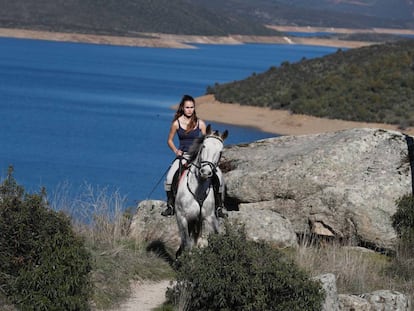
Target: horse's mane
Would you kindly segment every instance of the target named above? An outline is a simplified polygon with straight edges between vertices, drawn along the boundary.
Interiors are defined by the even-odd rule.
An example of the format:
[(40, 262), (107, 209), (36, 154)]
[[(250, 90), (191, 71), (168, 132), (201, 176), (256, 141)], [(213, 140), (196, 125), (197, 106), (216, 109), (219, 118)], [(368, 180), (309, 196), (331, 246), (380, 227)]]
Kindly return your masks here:
[(195, 160), (202, 145), (206, 136), (206, 134), (195, 139), (188, 152), (189, 156), (189, 161), (190, 163), (194, 161)]

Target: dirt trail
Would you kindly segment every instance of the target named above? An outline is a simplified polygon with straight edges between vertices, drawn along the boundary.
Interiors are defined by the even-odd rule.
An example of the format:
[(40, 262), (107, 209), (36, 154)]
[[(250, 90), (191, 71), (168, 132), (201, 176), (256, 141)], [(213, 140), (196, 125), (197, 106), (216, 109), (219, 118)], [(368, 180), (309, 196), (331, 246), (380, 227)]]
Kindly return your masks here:
[(131, 292), (131, 296), (128, 300), (123, 303), (118, 307), (111, 310), (112, 311), (150, 311), (161, 305), (165, 302), (165, 293), (170, 284), (170, 280), (164, 280), (157, 282), (149, 281), (137, 282), (132, 285)]

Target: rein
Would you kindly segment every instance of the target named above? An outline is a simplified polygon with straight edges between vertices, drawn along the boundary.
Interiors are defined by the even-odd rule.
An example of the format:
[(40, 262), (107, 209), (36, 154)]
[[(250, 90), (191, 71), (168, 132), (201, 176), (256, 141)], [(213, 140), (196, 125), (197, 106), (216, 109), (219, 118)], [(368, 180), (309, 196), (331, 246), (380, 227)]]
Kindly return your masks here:
[[(201, 209), (205, 198), (201, 199), (199, 199), (199, 195), (198, 194), (193, 192), (190, 186), (190, 181), (189, 177), (192, 172), (196, 177), (197, 180), (200, 184), (200, 180), (199, 171), (203, 166), (207, 165), (209, 165), (214, 174), (217, 170), (217, 166), (218, 162), (214, 163), (210, 161), (200, 161), (201, 153), (204, 147), (204, 145), (203, 144), (200, 148), (194, 161), (192, 161), (189, 165), (187, 173), (187, 187), (190, 193), (191, 193), (198, 203), (200, 207), (200, 216), (201, 214)], [(214, 135), (210, 135), (205, 137), (204, 141), (207, 139), (212, 138), (216, 139), (223, 143), (223, 139), (221, 137)], [(192, 167), (196, 168), (196, 171), (192, 170)], [(208, 190), (209, 192), (211, 188), (209, 184)], [(208, 195), (208, 193), (206, 190), (206, 195)], [(207, 189), (202, 189), (203, 191)]]
[[(214, 163), (210, 161), (199, 161), (200, 155), (202, 150), (204, 146), (202, 146), (199, 150), (196, 159), (199, 165), (197, 165), (194, 160), (190, 165), (195, 166), (198, 170), (205, 164), (210, 166), (213, 172), (216, 172), (217, 168), (216, 168), (217, 166), (218, 160), (217, 163)], [(213, 135), (208, 135), (210, 136), (206, 136), (204, 140), (206, 140), (210, 138), (213, 138), (218, 140), (222, 143), (223, 143), (223, 139), (219, 136)]]

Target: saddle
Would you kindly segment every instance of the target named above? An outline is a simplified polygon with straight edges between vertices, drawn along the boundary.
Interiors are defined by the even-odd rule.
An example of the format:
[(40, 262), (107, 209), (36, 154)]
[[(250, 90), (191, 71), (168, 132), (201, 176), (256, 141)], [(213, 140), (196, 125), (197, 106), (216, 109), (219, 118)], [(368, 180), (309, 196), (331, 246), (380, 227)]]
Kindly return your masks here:
[(187, 162), (183, 164), (182, 161), (179, 161), (179, 167), (175, 173), (173, 177), (172, 183), (171, 186), (171, 190), (173, 194), (174, 198), (175, 198), (178, 188), (179, 180), (182, 175), (187, 168), (188, 168), (188, 164)]

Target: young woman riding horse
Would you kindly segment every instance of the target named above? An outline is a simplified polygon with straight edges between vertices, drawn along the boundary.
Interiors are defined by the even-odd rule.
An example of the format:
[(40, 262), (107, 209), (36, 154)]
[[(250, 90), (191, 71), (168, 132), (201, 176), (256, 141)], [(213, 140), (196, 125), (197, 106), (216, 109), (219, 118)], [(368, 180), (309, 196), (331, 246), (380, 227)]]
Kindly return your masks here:
[(215, 199), (213, 181), (218, 165), (223, 147), (223, 142), (229, 133), (226, 130), (222, 135), (216, 131), (212, 132), (209, 124), (206, 129), (206, 135), (199, 138), (195, 141), (188, 152), (189, 160), (189, 164), (180, 177), (175, 203), (176, 215), (176, 219), (181, 238), (181, 245), (175, 256), (178, 257), (183, 250), (190, 250), (194, 246), (202, 247), (207, 245), (208, 235), (212, 233), (217, 233), (219, 228), (218, 218), (215, 212)]
[[(165, 184), (165, 189), (167, 196), (167, 208), (160, 214), (164, 216), (170, 216), (175, 214), (175, 190), (172, 186), (174, 177), (180, 166), (180, 161), (183, 166), (188, 162), (189, 157), (188, 152), (195, 139), (206, 134), (206, 127), (205, 122), (197, 117), (194, 98), (189, 95), (184, 95), (174, 116), (168, 136), (167, 144), (174, 153), (176, 157), (171, 165), (166, 177)], [(218, 217), (224, 217), (228, 216), (223, 212), (223, 195), (224, 185), (221, 170), (217, 167), (215, 175), (215, 192), (215, 204), (216, 212)], [(176, 133), (179, 139), (179, 147), (177, 148), (174, 143), (174, 137)]]

